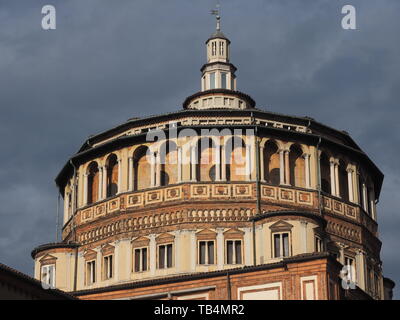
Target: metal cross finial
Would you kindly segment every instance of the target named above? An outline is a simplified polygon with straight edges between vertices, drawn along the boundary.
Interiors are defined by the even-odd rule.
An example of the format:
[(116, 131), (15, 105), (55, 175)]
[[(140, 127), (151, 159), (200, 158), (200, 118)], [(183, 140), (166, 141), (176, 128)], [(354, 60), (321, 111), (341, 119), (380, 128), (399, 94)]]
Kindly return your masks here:
[(210, 11), (211, 14), (216, 16), (217, 24), (216, 28), (218, 32), (219, 30), (220, 32), (220, 18), (221, 20), (220, 13), (220, 6), (218, 3), (216, 6), (216, 9)]

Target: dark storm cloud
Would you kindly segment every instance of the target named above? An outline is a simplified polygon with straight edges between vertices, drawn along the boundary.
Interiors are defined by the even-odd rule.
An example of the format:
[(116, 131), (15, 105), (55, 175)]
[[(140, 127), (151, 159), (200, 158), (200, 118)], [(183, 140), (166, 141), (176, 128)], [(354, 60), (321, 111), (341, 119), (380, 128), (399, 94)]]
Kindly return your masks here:
[[(177, 0), (104, 1), (98, 0), (0, 1), (0, 144), (1, 148), (0, 187), (0, 261), (28, 273), (33, 269), (29, 251), (38, 244), (55, 240), (55, 230), (57, 194), (53, 180), (69, 156), (75, 152), (87, 136), (114, 126), (134, 116), (143, 116), (179, 110), (184, 98), (199, 89), (200, 69), (205, 60), (204, 42), (214, 27), (214, 20), (206, 13), (215, 5), (215, 1)], [(399, 217), (397, 192), (400, 181), (400, 172), (398, 164), (400, 139), (398, 102), (400, 97), (400, 44), (398, 40), (400, 2), (396, 0), (351, 0), (358, 13), (358, 31), (343, 31), (340, 26), (342, 1), (321, 0), (309, 1), (270, 0), (222, 1), (223, 16), (222, 29), (232, 41), (232, 61), (238, 68), (238, 88), (252, 95), (260, 106), (276, 112), (297, 115), (308, 115), (335, 128), (347, 130), (386, 175), (379, 206), (380, 233), (383, 243), (384, 274), (396, 280), (400, 278), (400, 259), (397, 253)], [(41, 6), (52, 3), (57, 9), (57, 31), (42, 31), (40, 27)]]

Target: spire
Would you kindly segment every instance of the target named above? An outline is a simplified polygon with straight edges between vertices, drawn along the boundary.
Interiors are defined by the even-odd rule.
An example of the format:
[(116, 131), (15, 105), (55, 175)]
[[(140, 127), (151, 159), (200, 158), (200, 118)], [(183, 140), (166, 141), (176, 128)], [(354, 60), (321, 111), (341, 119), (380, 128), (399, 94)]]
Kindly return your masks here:
[(221, 21), (220, 12), (220, 5), (218, 4), (217, 3), (216, 8), (217, 9), (211, 10), (211, 14), (216, 16), (216, 30), (219, 31), (220, 31), (220, 19)]
[(255, 104), (254, 100), (246, 94), (237, 91), (236, 78), (236, 67), (230, 61), (230, 40), (221, 32), (221, 19), (219, 3), (215, 9), (209, 12), (216, 17), (216, 29), (206, 42), (207, 61), (201, 69), (201, 91), (185, 99), (183, 107), (186, 109), (244, 109), (253, 108)]

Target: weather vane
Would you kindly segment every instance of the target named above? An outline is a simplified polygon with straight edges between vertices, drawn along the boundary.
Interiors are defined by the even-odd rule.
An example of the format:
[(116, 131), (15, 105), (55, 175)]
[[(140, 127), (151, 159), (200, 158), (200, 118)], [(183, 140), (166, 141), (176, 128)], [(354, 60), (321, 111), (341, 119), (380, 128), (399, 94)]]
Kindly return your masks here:
[(211, 14), (216, 16), (217, 24), (217, 28), (216, 26), (217, 31), (220, 31), (220, 18), (221, 20), (220, 13), (220, 5), (221, 4), (217, 3), (216, 7), (217, 8), (210, 11)]

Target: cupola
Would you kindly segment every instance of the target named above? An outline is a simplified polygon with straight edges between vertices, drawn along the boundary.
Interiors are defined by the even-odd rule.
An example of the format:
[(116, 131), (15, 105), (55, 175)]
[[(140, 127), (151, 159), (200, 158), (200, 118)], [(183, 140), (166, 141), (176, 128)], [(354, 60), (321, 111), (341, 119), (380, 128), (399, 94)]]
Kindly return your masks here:
[(216, 17), (216, 30), (211, 35), (206, 42), (207, 61), (200, 70), (202, 74), (201, 79), (201, 91), (187, 98), (182, 106), (186, 109), (245, 109), (254, 108), (255, 104), (254, 100), (249, 96), (241, 92), (237, 91), (236, 77), (235, 73), (237, 69), (230, 61), (230, 41), (221, 30), (221, 18), (218, 10), (211, 11)]

